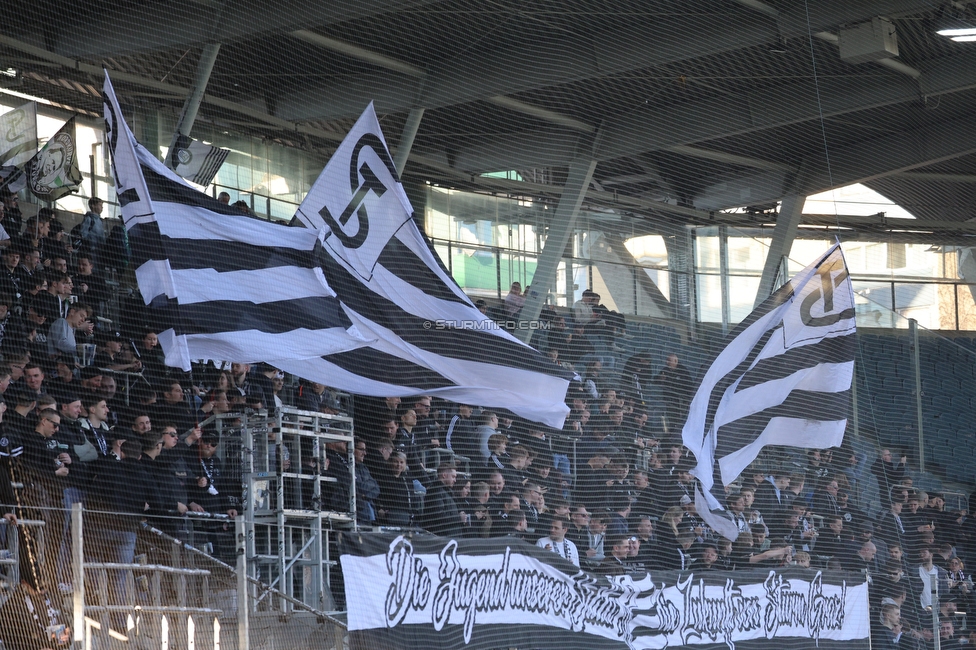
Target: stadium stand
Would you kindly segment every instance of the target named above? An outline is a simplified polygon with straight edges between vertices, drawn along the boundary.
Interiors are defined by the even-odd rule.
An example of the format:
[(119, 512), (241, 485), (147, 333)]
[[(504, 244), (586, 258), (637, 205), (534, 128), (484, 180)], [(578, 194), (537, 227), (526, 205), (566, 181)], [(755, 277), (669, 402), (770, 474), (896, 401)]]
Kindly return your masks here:
[[(752, 650), (808, 648), (957, 650), (976, 641), (967, 617), (975, 605), (976, 522), (969, 502), (976, 483), (976, 315), (971, 218), (976, 180), (975, 6), (969, 1), (618, 0), (541, 2), (444, 0), (117, 3), (106, 0), (10, 0), (0, 16), (0, 323), (0, 650), (230, 650), (402, 648), (658, 648), (698, 644)], [(544, 325), (528, 342), (582, 379), (565, 397), (570, 414), (561, 430), (542, 426), (496, 405), (460, 404), (424, 394), (369, 398), (239, 358), (194, 361), (189, 372), (165, 365), (160, 343), (166, 300), (147, 306), (136, 281), (133, 247), (120, 216), (140, 194), (115, 182), (109, 155), (120, 124), (103, 118), (102, 69), (117, 82), (121, 110), (147, 154), (203, 188), (225, 212), (284, 230), (362, 109), (372, 105), (391, 146), (383, 165), (404, 191), (437, 262), (482, 311), (521, 339), (518, 318)], [(858, 327), (852, 407), (843, 444), (829, 449), (769, 446), (721, 495), (736, 541), (722, 536), (696, 508), (693, 454), (683, 445), (683, 421), (697, 386), (738, 322), (837, 237), (847, 252)], [(462, 575), (447, 539), (469, 558), (508, 548), (569, 577), (577, 595), (625, 593), (644, 616), (604, 624), (599, 606), (565, 617), (500, 618), (469, 603), (497, 593)], [(754, 626), (740, 639), (706, 620), (733, 597), (774, 593), (786, 580), (810, 586), (790, 604), (827, 593), (789, 635)], [(357, 559), (401, 578), (411, 553), (442, 562), (437, 609), (455, 606), (455, 620), (408, 620), (426, 591), (421, 572), (377, 597), (368, 581), (346, 580)], [(376, 183), (374, 141), (355, 162), (347, 218), (361, 220), (389, 188)], [(827, 618), (839, 592), (867, 594), (852, 633)], [(660, 628), (682, 617), (700, 618), (669, 638), (644, 628), (652, 611)], [(374, 637), (351, 625), (355, 603), (373, 605)], [(690, 604), (671, 612), (658, 599), (667, 584)], [(696, 611), (690, 573), (715, 597)], [(498, 352), (445, 344), (444, 359)], [(371, 380), (397, 383), (408, 372), (394, 362)], [(424, 296), (426, 277), (397, 285)], [(217, 244), (202, 255), (239, 263)], [(55, 169), (73, 147), (77, 164)]]

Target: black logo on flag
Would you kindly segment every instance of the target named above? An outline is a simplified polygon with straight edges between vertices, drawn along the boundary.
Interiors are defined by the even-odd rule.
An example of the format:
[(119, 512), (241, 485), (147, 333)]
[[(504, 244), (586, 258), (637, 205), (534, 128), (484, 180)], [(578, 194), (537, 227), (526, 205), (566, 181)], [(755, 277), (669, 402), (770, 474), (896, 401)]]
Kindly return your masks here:
[[(399, 181), (395, 166), (380, 138), (372, 133), (366, 133), (357, 141), (350, 158), (350, 187), (352, 191), (352, 198), (338, 219), (334, 218), (327, 206), (323, 206), (319, 213), (332, 232), (346, 248), (353, 249), (361, 247), (366, 241), (369, 231), (369, 219), (364, 201), (371, 190), (377, 197), (381, 197), (388, 189), (366, 162), (359, 166), (359, 155), (363, 148), (370, 147), (384, 164), (395, 182)], [(358, 227), (354, 235), (349, 233), (344, 229), (354, 213), (358, 216)], [(361, 175), (364, 181), (358, 180)]]
[[(800, 310), (800, 317), (804, 325), (811, 327), (823, 327), (833, 325), (841, 320), (854, 318), (854, 309), (847, 309), (834, 314), (834, 289), (842, 284), (848, 277), (848, 272), (842, 258), (834, 258), (818, 268), (816, 272), (822, 281), (820, 291), (813, 291), (804, 298)], [(823, 316), (815, 316), (811, 313), (812, 307), (823, 299)]]

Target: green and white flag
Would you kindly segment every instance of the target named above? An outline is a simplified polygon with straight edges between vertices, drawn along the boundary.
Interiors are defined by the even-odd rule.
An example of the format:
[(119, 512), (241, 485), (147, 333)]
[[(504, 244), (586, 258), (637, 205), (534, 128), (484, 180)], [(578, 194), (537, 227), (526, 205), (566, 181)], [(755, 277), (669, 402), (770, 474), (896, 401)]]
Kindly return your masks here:
[(75, 142), (75, 119), (73, 116), (26, 165), (24, 170), (29, 188), (39, 199), (52, 202), (76, 190), (83, 180), (78, 166)]

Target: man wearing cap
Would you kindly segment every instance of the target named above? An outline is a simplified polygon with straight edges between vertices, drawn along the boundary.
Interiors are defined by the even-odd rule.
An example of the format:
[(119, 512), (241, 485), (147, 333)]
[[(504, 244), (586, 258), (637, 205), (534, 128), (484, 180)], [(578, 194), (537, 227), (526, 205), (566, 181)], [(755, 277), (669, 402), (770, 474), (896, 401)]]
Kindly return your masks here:
[[(215, 455), (219, 444), (219, 436), (214, 433), (205, 433), (198, 442), (198, 458), (196, 463), (188, 468), (195, 478), (189, 480), (186, 486), (188, 505), (197, 504), (210, 514), (226, 514), (232, 518), (236, 517), (238, 513), (240, 486), (235, 487), (228, 479), (221, 460)], [(203, 527), (213, 545), (215, 557), (228, 558), (234, 556), (233, 527), (227, 529), (220, 521), (212, 525)]]

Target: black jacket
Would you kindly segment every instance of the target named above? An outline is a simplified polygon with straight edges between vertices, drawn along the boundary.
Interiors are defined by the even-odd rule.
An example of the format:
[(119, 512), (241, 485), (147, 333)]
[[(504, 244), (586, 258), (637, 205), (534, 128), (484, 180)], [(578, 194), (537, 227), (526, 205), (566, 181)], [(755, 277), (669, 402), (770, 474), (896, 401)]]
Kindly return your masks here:
[(97, 511), (95, 527), (121, 531), (135, 531), (146, 512), (146, 506), (150, 499), (148, 487), (148, 478), (143, 467), (137, 459), (120, 460), (111, 452), (109, 456), (101, 457), (92, 463), (92, 481), (89, 497), (91, 509)]
[(424, 500), (424, 509), (422, 524), (425, 529), (432, 533), (443, 537), (454, 538), (460, 537), (462, 533), (462, 526), (458, 507), (450, 488), (438, 480), (428, 491)]

